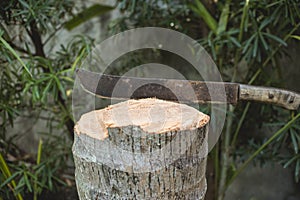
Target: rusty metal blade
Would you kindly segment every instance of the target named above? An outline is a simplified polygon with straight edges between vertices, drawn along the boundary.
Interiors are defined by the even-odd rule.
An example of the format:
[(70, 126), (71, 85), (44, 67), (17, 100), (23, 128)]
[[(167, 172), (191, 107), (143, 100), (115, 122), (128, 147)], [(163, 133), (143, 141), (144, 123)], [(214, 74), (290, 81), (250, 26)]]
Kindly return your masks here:
[[(213, 82), (207, 82), (187, 80), (165, 79), (142, 78), (107, 75), (88, 71), (77, 68), (76, 73), (80, 80), (81, 84), (86, 91), (104, 98), (127, 99), (137, 99), (153, 97), (161, 99), (179, 102), (210, 103), (225, 103), (236, 104), (238, 100), (239, 84), (235, 83)], [(224, 89), (225, 93), (226, 97), (224, 97)]]

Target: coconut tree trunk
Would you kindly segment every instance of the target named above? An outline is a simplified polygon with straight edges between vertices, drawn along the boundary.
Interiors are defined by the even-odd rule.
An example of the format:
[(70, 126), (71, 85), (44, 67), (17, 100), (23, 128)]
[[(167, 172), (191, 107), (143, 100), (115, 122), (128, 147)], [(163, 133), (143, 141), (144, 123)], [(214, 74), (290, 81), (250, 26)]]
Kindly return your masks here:
[(79, 198), (83, 200), (97, 199), (101, 200), (108, 199), (203, 199), (206, 191), (206, 180), (205, 175), (207, 151), (207, 134), (209, 117), (193, 108), (186, 105), (154, 99), (144, 99), (140, 100), (131, 100), (116, 104), (103, 109), (84, 114), (75, 126), (75, 138), (73, 148), (73, 152), (76, 170), (75, 175)]

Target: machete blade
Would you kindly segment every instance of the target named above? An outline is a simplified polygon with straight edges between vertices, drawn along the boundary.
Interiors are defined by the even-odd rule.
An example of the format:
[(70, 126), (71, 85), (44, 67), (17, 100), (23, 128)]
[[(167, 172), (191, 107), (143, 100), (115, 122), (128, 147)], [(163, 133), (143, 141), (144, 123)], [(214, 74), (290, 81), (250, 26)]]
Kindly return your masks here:
[(137, 99), (155, 97), (161, 99), (179, 102), (208, 103), (225, 103), (236, 104), (238, 100), (239, 84), (222, 82), (208, 82), (187, 80), (167, 79), (141, 78), (110, 75), (102, 74), (79, 69), (77, 69), (76, 73), (80, 80), (80, 82), (84, 89), (89, 92), (103, 98), (124, 99)]

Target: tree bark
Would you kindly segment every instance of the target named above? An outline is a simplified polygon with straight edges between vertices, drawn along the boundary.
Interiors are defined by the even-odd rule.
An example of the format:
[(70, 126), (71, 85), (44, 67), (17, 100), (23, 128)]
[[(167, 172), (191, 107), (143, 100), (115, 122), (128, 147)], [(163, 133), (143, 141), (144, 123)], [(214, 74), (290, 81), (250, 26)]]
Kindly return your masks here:
[(110, 106), (104, 109), (87, 113), (83, 115), (75, 127), (75, 138), (73, 148), (73, 154), (76, 168), (75, 175), (78, 192), (80, 200), (91, 199), (195, 199), (203, 199), (206, 191), (206, 180), (205, 175), (207, 151), (207, 137), (209, 117), (193, 108), (186, 105), (154, 99), (144, 99), (140, 100), (131, 100)]

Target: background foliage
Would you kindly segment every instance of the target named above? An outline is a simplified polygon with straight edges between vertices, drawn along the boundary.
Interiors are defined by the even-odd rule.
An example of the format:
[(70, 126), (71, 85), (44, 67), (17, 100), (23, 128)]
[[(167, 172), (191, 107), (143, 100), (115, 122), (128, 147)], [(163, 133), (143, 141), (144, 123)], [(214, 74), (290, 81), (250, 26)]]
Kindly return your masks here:
[[(71, 0), (60, 1), (56, 0), (11, 0), (0, 2), (0, 61), (1, 65), (0, 94), (0, 153), (0, 168), (2, 172), (0, 176), (0, 198), (7, 199), (37, 198), (60, 188), (64, 189), (74, 185), (72, 175), (72, 165), (70, 148), (74, 124), (70, 110), (70, 96), (72, 89), (74, 69), (91, 49), (93, 45), (93, 39), (82, 35), (75, 36), (66, 44), (56, 47), (54, 51), (46, 51), (47, 43), (63, 28), (70, 30), (92, 18), (116, 9), (122, 14), (109, 23), (108, 34), (114, 34), (134, 27), (155, 26), (170, 28), (182, 32), (199, 41), (211, 55), (219, 68), (225, 81), (239, 82), (258, 85), (286, 87), (279, 60), (284, 56), (288, 56), (287, 49), (291, 43), (299, 42), (300, 0), (247, 0), (243, 1), (227, 0), (212, 1), (188, 0), (179, 1), (163, 0), (135, 1), (119, 0), (115, 8), (96, 4), (89, 7), (83, 7)], [(225, 128), (220, 141), (210, 155), (209, 161), (214, 166), (213, 175), (213, 190), (211, 199), (223, 199), (226, 189), (247, 165), (253, 161), (260, 164), (271, 161), (281, 163), (283, 167), (293, 167), (295, 181), (298, 182), (300, 177), (300, 115), (296, 112), (291, 112), (269, 105), (250, 103), (242, 103), (236, 106), (230, 106)], [(51, 113), (46, 118), (48, 125), (43, 134), (33, 133), (42, 135), (36, 155), (29, 154), (15, 145), (15, 141), (19, 136), (7, 136), (7, 128), (14, 125), (15, 118), (25, 110), (44, 111)], [(134, 61), (129, 55), (121, 61), (135, 65), (150, 58), (142, 52), (135, 55)], [(53, 128), (64, 130), (66, 135), (53, 135)], [(273, 134), (259, 134), (270, 129)], [(153, 56), (161, 56), (164, 52), (157, 53)], [(37, 113), (36, 118), (42, 117)]]
[[(76, 36), (67, 43), (57, 47), (55, 51), (46, 50), (47, 44), (64, 26), (78, 10), (74, 1), (55, 1), (13, 0), (9, 1), (1, 1), (0, 9), (0, 57), (1, 67), (0, 72), (1, 76), (0, 83), (1, 90), (0, 95), (0, 112), (1, 116), (0, 133), (1, 166), (0, 185), (1, 190), (0, 195), (3, 199), (12, 199), (15, 194), (18, 199), (38, 198), (43, 192), (48, 193), (62, 186), (72, 185), (73, 175), (71, 170), (73, 165), (71, 161), (71, 141), (67, 138), (72, 138), (74, 124), (70, 110), (71, 101), (70, 96), (73, 83), (72, 78), (76, 63), (89, 51), (92, 45), (92, 39), (82, 36)], [(35, 118), (41, 118), (48, 123), (43, 133), (32, 133), (40, 136), (40, 144), (36, 147), (38, 152), (36, 156), (19, 148), (14, 142), (18, 139), (22, 139), (22, 135), (12, 136), (6, 133), (9, 126), (13, 127), (16, 116), (23, 115), (27, 111), (36, 113)], [(52, 131), (61, 129), (66, 135), (55, 135)], [(44, 117), (39, 114), (46, 111), (49, 115)]]

